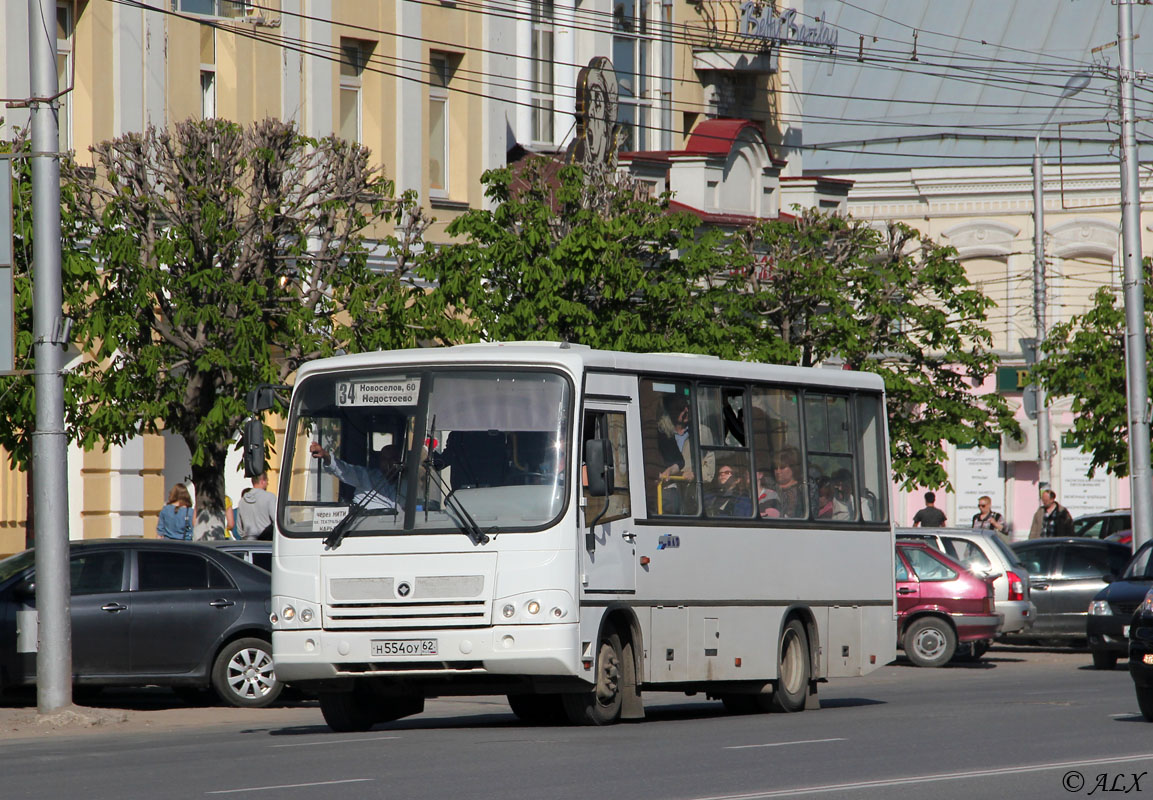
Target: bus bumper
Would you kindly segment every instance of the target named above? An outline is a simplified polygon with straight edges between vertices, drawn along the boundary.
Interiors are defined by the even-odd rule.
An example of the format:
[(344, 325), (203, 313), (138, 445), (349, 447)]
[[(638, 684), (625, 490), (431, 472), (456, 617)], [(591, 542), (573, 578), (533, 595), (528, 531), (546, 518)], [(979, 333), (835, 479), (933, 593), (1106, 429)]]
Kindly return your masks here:
[(281, 630), (273, 632), (273, 651), (277, 678), (285, 682), (323, 680), (365, 676), (419, 677), (465, 675), (574, 677), (578, 675), (580, 651), (578, 625), (573, 623), (503, 626), (458, 630), (429, 630), (418, 633), (389, 631), (365, 631)]

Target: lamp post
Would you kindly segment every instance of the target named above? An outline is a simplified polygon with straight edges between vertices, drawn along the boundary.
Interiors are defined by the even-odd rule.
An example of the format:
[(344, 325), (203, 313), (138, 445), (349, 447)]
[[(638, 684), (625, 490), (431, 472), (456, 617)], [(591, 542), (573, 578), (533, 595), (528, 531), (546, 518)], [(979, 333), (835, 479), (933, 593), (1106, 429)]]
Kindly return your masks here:
[[(1044, 357), (1047, 309), (1044, 240), (1043, 173), (1041, 136), (1062, 101), (1082, 91), (1089, 83), (1091, 75), (1087, 73), (1078, 73), (1069, 79), (1036, 135), (1032, 166), (1033, 194), (1034, 247), (1033, 304), (1037, 352), (1036, 358), (1039, 363)], [(1045, 389), (1038, 381), (1036, 388), (1039, 472), (1039, 488), (1051, 488), (1051, 434)]]

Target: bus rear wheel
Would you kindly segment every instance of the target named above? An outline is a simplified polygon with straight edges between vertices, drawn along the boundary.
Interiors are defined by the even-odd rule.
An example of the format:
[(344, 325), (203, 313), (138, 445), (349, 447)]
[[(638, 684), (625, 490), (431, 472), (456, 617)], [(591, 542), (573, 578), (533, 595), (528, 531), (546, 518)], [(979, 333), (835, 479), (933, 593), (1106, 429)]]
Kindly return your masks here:
[(810, 678), (809, 650), (806, 631), (800, 620), (792, 619), (785, 627), (780, 639), (778, 679), (770, 701), (770, 706), (773, 711), (790, 713), (804, 710)]
[(613, 724), (619, 721), (623, 702), (623, 692), (622, 687), (625, 667), (622, 647), (619, 635), (614, 631), (600, 638), (595, 666), (597, 682), (591, 691), (562, 695), (565, 713), (572, 724), (597, 726)]

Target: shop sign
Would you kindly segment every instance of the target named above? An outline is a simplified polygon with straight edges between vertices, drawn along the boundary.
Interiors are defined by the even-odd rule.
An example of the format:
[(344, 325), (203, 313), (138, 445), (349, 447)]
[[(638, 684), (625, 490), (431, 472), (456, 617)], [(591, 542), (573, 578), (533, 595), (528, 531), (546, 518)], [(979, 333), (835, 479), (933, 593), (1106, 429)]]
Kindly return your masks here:
[(798, 14), (796, 9), (785, 9), (778, 11), (768, 4), (747, 0), (740, 5), (739, 35), (762, 39), (780, 44), (793, 44), (827, 46), (834, 49), (838, 44), (838, 32), (836, 28), (829, 25), (821, 18), (817, 18), (812, 24), (806, 23), (804, 17)]

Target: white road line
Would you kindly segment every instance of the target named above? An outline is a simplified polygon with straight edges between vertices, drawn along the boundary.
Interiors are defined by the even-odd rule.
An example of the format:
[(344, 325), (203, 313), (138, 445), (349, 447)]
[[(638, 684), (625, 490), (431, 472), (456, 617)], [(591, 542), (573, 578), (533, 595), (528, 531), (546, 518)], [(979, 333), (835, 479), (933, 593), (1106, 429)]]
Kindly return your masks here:
[(826, 738), (828, 739), (806, 740), (802, 740), (787, 742), (771, 743), (750, 745), (734, 746), (727, 746), (722, 749), (742, 749), (765, 748), (808, 744), (847, 741), (845, 738)]
[(205, 793), (211, 795), (216, 795), (277, 790), (299, 788), (304, 788), (363, 782), (370, 782), (376, 780), (371, 778), (361, 778), (355, 779), (335, 780), (331, 781), (269, 786), (244, 788), (210, 791)]
[(944, 773), (898, 778), (805, 787), (739, 794), (702, 796), (696, 797), (691, 800), (761, 800), (765, 798), (785, 797), (897, 786), (971, 779), (1004, 775), (1021, 774), (1053, 770), (1142, 761), (1153, 759), (1153, 752), (1136, 755), (1049, 763), (1023, 766)]
[(330, 739), (323, 741), (315, 741), (270, 745), (269, 748), (310, 747), (337, 744), (343, 745), (352, 743), (376, 741), (401, 739), (397, 736), (383, 736), (381, 737), (376, 737), (353, 739)]

